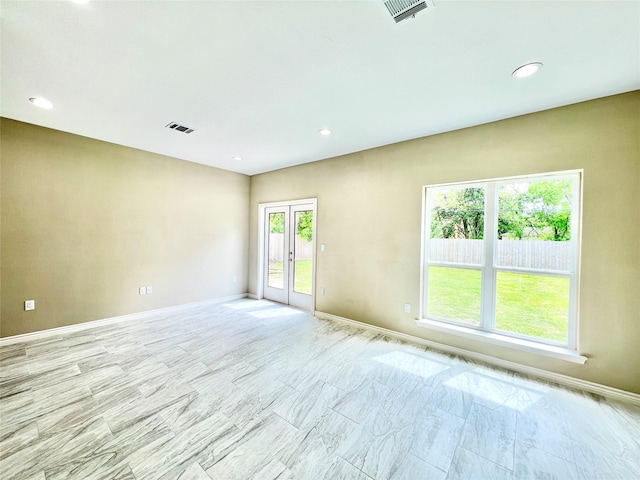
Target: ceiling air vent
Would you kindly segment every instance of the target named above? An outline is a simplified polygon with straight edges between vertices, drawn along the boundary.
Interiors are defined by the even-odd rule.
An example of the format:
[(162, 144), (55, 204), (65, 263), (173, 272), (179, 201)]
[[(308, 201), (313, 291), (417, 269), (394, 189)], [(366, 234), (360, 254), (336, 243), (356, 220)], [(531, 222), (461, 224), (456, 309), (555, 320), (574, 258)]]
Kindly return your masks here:
[(187, 134), (191, 133), (196, 130), (195, 129), (173, 122), (170, 123), (165, 126), (176, 131), (182, 132)]
[(387, 0), (383, 2), (396, 23), (397, 23), (408, 18), (413, 18), (419, 12), (426, 9), (433, 9), (435, 6), (432, 0)]

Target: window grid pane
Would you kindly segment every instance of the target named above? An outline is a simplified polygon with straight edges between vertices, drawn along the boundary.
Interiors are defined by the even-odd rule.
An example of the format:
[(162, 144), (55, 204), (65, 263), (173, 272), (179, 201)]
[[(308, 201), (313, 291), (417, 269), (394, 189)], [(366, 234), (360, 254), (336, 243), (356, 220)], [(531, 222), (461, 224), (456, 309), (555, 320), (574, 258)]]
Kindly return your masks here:
[(497, 252), (496, 265), (501, 266), (539, 270), (570, 271), (571, 257), (573, 249), (571, 242), (571, 217), (573, 186), (571, 179), (562, 179), (519, 181), (500, 184), (498, 191), (499, 201), (497, 235)]
[(480, 326), (481, 296), (481, 286), (482, 274), (480, 270), (431, 266), (429, 270), (428, 301), (428, 315), (435, 317), (448, 319), (476, 326)]
[(564, 344), (568, 343), (569, 297), (570, 279), (566, 277), (555, 277), (543, 275), (513, 273), (509, 272), (497, 272), (496, 291), (496, 316), (495, 325), (496, 329)]
[(457, 186), (434, 189), (430, 195), (430, 226), (429, 257), (431, 261), (437, 262), (476, 265), (483, 265), (484, 209), (485, 190), (482, 186), (472, 187), (465, 187)]

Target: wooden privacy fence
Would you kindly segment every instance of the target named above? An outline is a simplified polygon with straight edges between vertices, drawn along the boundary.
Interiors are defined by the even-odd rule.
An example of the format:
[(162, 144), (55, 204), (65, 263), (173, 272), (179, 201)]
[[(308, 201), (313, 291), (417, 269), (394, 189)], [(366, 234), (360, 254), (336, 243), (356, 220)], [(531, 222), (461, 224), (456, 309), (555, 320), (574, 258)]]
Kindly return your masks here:
[[(282, 261), (285, 257), (283, 249), (284, 247), (284, 234), (280, 233), (269, 233), (269, 259), (272, 261)], [(309, 242), (296, 236), (296, 243), (295, 247), (296, 256), (296, 260), (311, 260), (313, 257), (312, 242)]]
[[(571, 242), (565, 242), (530, 240), (498, 240), (497, 257), (498, 265), (512, 267), (544, 269), (565, 271), (570, 269), (571, 261)], [(482, 264), (483, 240), (463, 239), (429, 239), (429, 253), (431, 261), (478, 264)]]

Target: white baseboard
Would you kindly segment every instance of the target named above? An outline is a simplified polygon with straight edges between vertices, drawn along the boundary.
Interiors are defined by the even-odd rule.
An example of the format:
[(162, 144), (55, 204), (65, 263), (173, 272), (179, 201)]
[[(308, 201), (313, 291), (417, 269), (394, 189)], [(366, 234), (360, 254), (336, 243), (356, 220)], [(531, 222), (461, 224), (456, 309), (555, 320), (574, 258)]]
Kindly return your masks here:
[(633, 404), (640, 405), (640, 395), (604, 385), (533, 367), (528, 366), (440, 343), (403, 333), (323, 312), (315, 311), (315, 316), (321, 319), (345, 323), (353, 326), (412, 343), (429, 347), (441, 351), (484, 362), (493, 365), (517, 372), (522, 373), (570, 387), (601, 395), (608, 398)]
[(247, 297), (251, 299), (258, 300), (262, 298), (255, 294), (249, 293), (248, 292)]
[(0, 338), (0, 347), (17, 343), (26, 342), (58, 335), (65, 335), (101, 326), (113, 324), (126, 321), (130, 321), (154, 314), (165, 314), (175, 310), (200, 306), (223, 303), (247, 297), (247, 293), (233, 295), (202, 301), (150, 310), (129, 314), (86, 322), (23, 334)]

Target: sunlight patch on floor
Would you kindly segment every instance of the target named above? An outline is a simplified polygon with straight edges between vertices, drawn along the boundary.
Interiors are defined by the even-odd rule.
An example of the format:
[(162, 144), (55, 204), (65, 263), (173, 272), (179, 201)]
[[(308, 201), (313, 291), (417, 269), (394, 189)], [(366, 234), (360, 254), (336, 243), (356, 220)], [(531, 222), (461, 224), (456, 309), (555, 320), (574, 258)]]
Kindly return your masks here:
[(282, 316), (287, 316), (305, 314), (302, 311), (295, 309), (287, 307), (280, 308), (271, 308), (257, 311), (253, 312), (248, 312), (249, 315), (259, 318), (272, 318)]
[(277, 304), (266, 300), (265, 300), (247, 300), (243, 301), (239, 301), (230, 303), (223, 304), (223, 306), (232, 309), (237, 310), (241, 310), (255, 308), (260, 308), (269, 307)]
[(449, 368), (450, 365), (443, 363), (426, 359), (418, 356), (403, 352), (396, 351), (374, 357), (373, 360), (404, 371), (416, 376), (427, 378), (434, 376)]
[[(502, 380), (495, 379), (475, 372), (463, 372), (447, 380), (442, 384), (448, 387), (465, 392), (475, 397), (480, 398), (492, 405), (499, 406), (503, 406), (522, 411), (526, 410), (538, 401), (544, 395), (535, 392), (528, 388), (523, 388), (516, 384)], [(517, 395), (520, 390), (526, 390), (527, 395)]]

